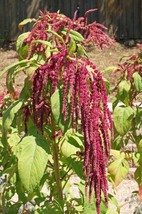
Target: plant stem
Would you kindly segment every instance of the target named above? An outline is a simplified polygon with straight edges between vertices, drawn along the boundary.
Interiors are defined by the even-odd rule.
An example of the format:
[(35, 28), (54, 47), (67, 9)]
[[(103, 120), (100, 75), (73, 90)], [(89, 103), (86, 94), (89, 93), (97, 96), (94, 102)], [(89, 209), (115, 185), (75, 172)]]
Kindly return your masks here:
[(55, 174), (55, 178), (57, 186), (57, 192), (59, 199), (63, 200), (62, 188), (60, 176), (59, 163), (58, 150), (58, 146), (55, 140), (55, 129), (56, 131), (55, 123), (52, 115), (52, 137), (53, 141), (52, 146), (53, 152), (54, 166)]

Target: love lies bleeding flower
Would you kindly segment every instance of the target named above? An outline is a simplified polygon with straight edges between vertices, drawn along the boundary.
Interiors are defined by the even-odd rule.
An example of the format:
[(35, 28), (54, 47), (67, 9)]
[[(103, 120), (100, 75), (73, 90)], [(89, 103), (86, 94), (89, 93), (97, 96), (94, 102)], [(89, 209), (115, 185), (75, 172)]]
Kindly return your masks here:
[[(78, 120), (81, 119), (81, 131), (84, 136), (84, 161), (83, 168), (86, 178), (85, 189), (86, 195), (89, 194), (89, 198), (91, 201), (92, 192), (95, 191), (97, 213), (100, 213), (101, 192), (103, 192), (107, 204), (108, 201), (107, 195), (108, 183), (107, 185), (106, 170), (110, 149), (110, 145), (109, 130), (112, 130), (112, 125), (111, 116), (107, 104), (107, 98), (105, 85), (101, 75), (94, 64), (84, 58), (78, 59), (68, 57), (67, 49), (63, 49), (62, 52), (57, 53), (48, 58), (44, 65), (41, 65), (35, 72), (32, 78), (33, 82), (31, 99), (33, 109), (31, 110), (35, 123), (39, 129), (43, 132), (43, 128), (45, 124), (51, 125), (51, 105), (49, 101), (52, 95), (56, 90), (59, 85), (63, 86), (61, 90), (63, 95), (62, 101), (61, 112), (63, 114), (65, 122), (68, 114), (70, 114), (71, 120), (71, 127), (79, 131), (79, 127)], [(68, 102), (68, 94), (70, 97), (70, 104)], [(68, 105), (70, 105), (70, 113), (68, 110)]]
[[(48, 11), (44, 14), (40, 11), (40, 16), (32, 30), (24, 41), (24, 45), (28, 45), (29, 49), (27, 56), (27, 60), (33, 58), (37, 55), (43, 57), (42, 63), (37, 62), (38, 67), (31, 78), (32, 86), (31, 88), (32, 94), (29, 98), (31, 105), (25, 107), (25, 115), (24, 120), (26, 133), (28, 117), (32, 117), (34, 123), (43, 134), (45, 125), (52, 127), (52, 115), (51, 98), (58, 88), (60, 89), (61, 97), (60, 112), (63, 116), (65, 123), (70, 116), (71, 119), (71, 127), (75, 130), (81, 132), (84, 136), (84, 147), (83, 158), (84, 156), (83, 170), (86, 177), (85, 186), (85, 194), (89, 196), (90, 201), (94, 190), (96, 201), (97, 214), (100, 213), (101, 196), (103, 192), (106, 203), (108, 203), (108, 198), (107, 194), (108, 186), (106, 175), (106, 171), (110, 149), (110, 132), (112, 132), (112, 122), (110, 113), (107, 104), (106, 88), (101, 74), (93, 63), (80, 55), (78, 60), (76, 49), (79, 47), (77, 43), (92, 42), (102, 47), (113, 44), (113, 41), (103, 32), (104, 26), (96, 23), (88, 24), (87, 19), (88, 14), (95, 10), (92, 10), (85, 13), (85, 16), (77, 19), (75, 15), (73, 20), (59, 13), (49, 13)], [(71, 39), (70, 35), (71, 29), (74, 33), (78, 32), (85, 36), (83, 42), (81, 35), (81, 40), (74, 40), (75, 50), (72, 54), (69, 50), (71, 43)], [(59, 133), (60, 130), (55, 130), (58, 137), (62, 135), (62, 132)], [(47, 51), (47, 47), (48, 41), (50, 44)], [(40, 41), (39, 43), (35, 41)]]

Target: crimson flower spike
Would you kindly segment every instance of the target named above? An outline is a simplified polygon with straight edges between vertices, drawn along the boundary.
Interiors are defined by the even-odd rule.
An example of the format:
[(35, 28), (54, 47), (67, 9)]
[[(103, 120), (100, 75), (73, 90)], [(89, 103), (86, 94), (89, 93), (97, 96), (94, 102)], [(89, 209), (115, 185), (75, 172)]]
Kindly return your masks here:
[(95, 192), (97, 212), (99, 214), (100, 212), (101, 195), (103, 194), (107, 205), (108, 201), (107, 193), (108, 187), (106, 173), (110, 149), (110, 143), (109, 130), (112, 130), (112, 125), (111, 116), (107, 104), (107, 100), (106, 89), (101, 75), (94, 64), (82, 57), (79, 64), (76, 58), (69, 59), (68, 56), (67, 50), (62, 50), (62, 51), (49, 57), (44, 65), (41, 65), (35, 72), (33, 76), (33, 83), (31, 100), (32, 100), (34, 108), (30, 110), (33, 115), (35, 125), (43, 132), (44, 124), (51, 125), (51, 106), (46, 97), (51, 97), (57, 88), (58, 85), (63, 84), (62, 92), (63, 96), (61, 109), (65, 122), (68, 115), (68, 107), (69, 103), (67, 101), (68, 94), (70, 94), (70, 109), (71, 127), (79, 131), (80, 129), (76, 123), (81, 118), (81, 125), (82, 133), (84, 136), (84, 159), (83, 170), (86, 177), (85, 188), (85, 192), (89, 197), (90, 201), (94, 190), (94, 194)]

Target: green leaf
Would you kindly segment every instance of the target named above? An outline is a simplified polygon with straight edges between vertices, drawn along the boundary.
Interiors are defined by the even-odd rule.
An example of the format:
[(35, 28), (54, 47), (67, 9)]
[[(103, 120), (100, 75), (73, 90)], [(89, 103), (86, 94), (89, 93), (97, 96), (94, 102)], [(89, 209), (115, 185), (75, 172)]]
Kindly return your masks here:
[(53, 94), (51, 97), (51, 106), (53, 115), (56, 122), (58, 123), (59, 121), (60, 116), (61, 112), (61, 108), (60, 104), (61, 106), (60, 100), (60, 96), (59, 89), (57, 89)]
[(67, 116), (67, 118), (65, 122), (63, 117), (62, 110), (62, 105), (61, 107), (62, 101), (62, 95), (60, 87), (59, 89), (56, 89), (56, 90), (51, 97), (51, 105), (52, 113), (54, 117), (54, 119), (59, 128), (60, 129), (61, 129), (63, 133), (65, 133), (69, 127), (70, 123), (69, 113)]
[(110, 151), (110, 155), (115, 157), (117, 159), (121, 157), (122, 155), (121, 151), (120, 150), (116, 150), (112, 149)]
[(42, 40), (34, 40), (33, 43), (38, 43), (46, 45), (47, 47), (51, 47), (52, 49), (52, 44), (50, 42)]
[(3, 117), (3, 127), (6, 132), (10, 127), (14, 119), (15, 115), (19, 110), (22, 106), (23, 105), (23, 101), (24, 100), (20, 99), (11, 104), (9, 108), (4, 112)]
[(114, 125), (118, 133), (122, 136), (124, 135), (129, 131), (132, 126), (132, 121), (134, 114), (134, 112), (132, 108), (128, 106), (129, 107), (121, 106), (117, 106), (114, 110), (113, 115), (114, 121)]
[(139, 92), (141, 91), (142, 87), (142, 79), (138, 72), (136, 72), (133, 74), (134, 84), (136, 88), (136, 91)]
[(18, 37), (16, 44), (16, 50), (18, 53), (20, 58), (25, 58), (26, 54), (27, 56), (28, 50), (28, 46), (26, 45), (25, 44), (23, 48), (23, 42), (25, 39), (26, 38), (27, 38), (30, 33), (31, 32), (26, 32), (22, 34)]
[(11, 133), (9, 139), (8, 137), (8, 142), (9, 146), (13, 149), (13, 147), (14, 147), (19, 143), (21, 139), (18, 134), (19, 133)]
[(70, 44), (68, 53), (71, 54), (75, 53), (76, 49), (76, 42), (72, 39), (70, 39)]
[(65, 157), (71, 157), (73, 155), (77, 155), (75, 154), (79, 151), (82, 151), (84, 147), (83, 144), (83, 136), (77, 132), (76, 133), (71, 131), (73, 130), (71, 129), (69, 129), (65, 134), (64, 138), (61, 142), (60, 144), (60, 148), (62, 153)]
[(45, 170), (48, 159), (48, 155), (49, 151), (47, 146), (48, 144), (44, 137), (38, 134), (34, 136), (27, 136), (23, 138), (18, 147), (18, 171), (21, 182), (28, 193), (33, 193), (35, 189), (39, 186), (41, 178), (42, 178)]
[(109, 164), (108, 169), (109, 174), (110, 172), (111, 177), (113, 180), (116, 186), (120, 184), (124, 178), (125, 178), (129, 171), (129, 165), (127, 161), (125, 160), (123, 156), (121, 156), (121, 157), (117, 159), (111, 163)]
[(25, 19), (21, 22), (19, 23), (18, 27), (21, 31), (23, 27), (23, 26), (27, 24), (32, 22), (34, 20), (32, 18), (29, 18)]
[(129, 101), (129, 94), (131, 86), (131, 85), (130, 81), (124, 80), (123, 81), (122, 80), (118, 86), (118, 92), (117, 96), (119, 100), (121, 100), (124, 104), (128, 105)]
[(48, 29), (47, 32), (52, 34), (58, 38), (63, 44), (64, 42), (64, 41), (62, 37), (56, 32), (52, 30)]
[(84, 38), (80, 33), (76, 31), (71, 29), (70, 32), (70, 37), (74, 39), (76, 41), (82, 42), (84, 39)]
[(67, 140), (63, 141), (60, 147), (62, 153), (65, 157), (69, 157), (73, 155), (76, 155), (77, 152), (81, 150), (77, 147), (71, 144), (67, 141), (65, 141)]
[[(76, 31), (71, 29), (70, 32), (69, 36), (74, 40), (77, 42), (81, 42), (85, 39), (84, 38), (80, 33)], [(68, 29), (65, 29), (60, 32), (64, 35), (67, 35)]]

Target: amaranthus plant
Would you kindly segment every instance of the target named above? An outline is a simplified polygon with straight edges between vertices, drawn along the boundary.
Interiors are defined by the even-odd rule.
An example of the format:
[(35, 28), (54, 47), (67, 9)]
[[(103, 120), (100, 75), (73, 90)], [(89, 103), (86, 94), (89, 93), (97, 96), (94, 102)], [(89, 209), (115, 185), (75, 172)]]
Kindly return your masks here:
[(114, 134), (114, 140), (112, 143), (111, 156), (113, 156), (112, 160), (109, 164), (108, 171), (112, 180), (117, 187), (123, 179), (125, 179), (129, 171), (129, 167), (130, 167), (129, 163), (133, 162), (133, 164), (136, 169), (134, 175), (134, 177), (138, 184), (139, 188), (138, 200), (142, 201), (141, 200), (142, 192), (141, 194), (142, 184), (142, 134), (141, 129), (142, 131), (142, 101), (141, 103), (142, 95), (142, 46), (138, 44), (138, 49), (137, 53), (129, 57), (121, 59), (124, 60), (120, 62), (117, 69), (111, 73), (116, 76), (117, 82), (116, 86), (112, 90), (112, 92), (115, 92), (115, 98), (112, 105), (113, 109)]
[[(108, 205), (108, 197), (107, 193), (108, 187), (106, 172), (110, 150), (110, 141), (112, 129), (112, 125), (111, 116), (107, 104), (107, 99), (106, 88), (101, 74), (93, 63), (89, 61), (83, 46), (85, 42), (90, 42), (100, 46), (100, 47), (112, 45), (113, 41), (102, 31), (105, 27), (95, 22), (91, 24), (87, 24), (87, 16), (92, 10), (85, 13), (85, 17), (77, 18), (75, 13), (73, 20), (61, 14), (57, 13), (41, 12), (38, 19), (27, 19), (18, 25), (21, 28), (29, 22), (34, 22), (31, 32), (22, 33), (18, 38), (16, 46), (19, 61), (5, 69), (1, 74), (7, 73), (6, 82), (7, 90), (1, 96), (2, 131), (1, 142), (1, 148), (4, 158), (1, 162), (2, 167), (1, 174), (7, 176), (4, 178), (3, 189), (1, 194), (2, 200), (2, 213), (8, 213), (13, 210), (18, 210), (21, 205), (26, 209), (27, 202), (30, 202), (34, 208), (35, 213), (83, 213), (83, 201), (84, 199), (81, 186), (85, 184), (85, 193), (91, 202), (93, 192), (95, 196), (96, 210), (98, 214), (100, 213), (101, 197)], [(76, 174), (80, 179), (78, 186), (79, 196), (72, 196), (70, 192), (70, 178), (75, 178)], [(25, 77), (22, 89), (18, 92), (15, 88), (14, 82), (18, 74)], [(16, 192), (18, 195), (18, 202), (12, 202), (11, 198)], [(42, 187), (46, 188), (46, 193), (41, 192)]]

